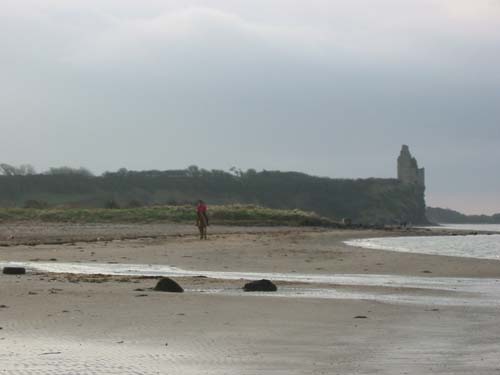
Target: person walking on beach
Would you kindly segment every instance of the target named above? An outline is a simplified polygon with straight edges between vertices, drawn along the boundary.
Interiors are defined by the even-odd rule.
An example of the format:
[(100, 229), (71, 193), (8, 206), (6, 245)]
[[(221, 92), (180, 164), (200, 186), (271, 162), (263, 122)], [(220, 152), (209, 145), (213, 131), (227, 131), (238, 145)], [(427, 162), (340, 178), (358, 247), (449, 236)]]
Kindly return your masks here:
[(199, 229), (200, 233), (200, 239), (207, 239), (207, 226), (209, 225), (208, 220), (207, 211), (207, 207), (205, 203), (201, 200), (199, 200), (197, 206), (197, 225)]

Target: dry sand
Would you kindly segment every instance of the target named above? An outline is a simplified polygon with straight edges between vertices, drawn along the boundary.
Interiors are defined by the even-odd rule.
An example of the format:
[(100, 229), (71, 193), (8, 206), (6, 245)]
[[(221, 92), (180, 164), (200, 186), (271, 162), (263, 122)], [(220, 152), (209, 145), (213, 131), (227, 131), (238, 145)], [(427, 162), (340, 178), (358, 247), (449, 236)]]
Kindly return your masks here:
[[(245, 280), (218, 280), (190, 277), (177, 280), (187, 289), (204, 291), (173, 294), (150, 291), (156, 280), (148, 278), (79, 276), (31, 273), (23, 276), (0, 275), (0, 374), (374, 374), (473, 374), (499, 374), (498, 341), (500, 330), (499, 306), (414, 304), (342, 299), (296, 298), (234, 294), (207, 294), (212, 288), (237, 290)], [(193, 235), (194, 227), (171, 225), (121, 225), (90, 226), (17, 224), (2, 227), (1, 236), (0, 261), (15, 261), (165, 264), (191, 270), (275, 272), (318, 274), (391, 274), (433, 277), (500, 277), (500, 262), (361, 249), (344, 246), (342, 241), (354, 238), (409, 234), (405, 232), (388, 232), (286, 228), (213, 228), (209, 241), (200, 241)], [(453, 292), (410, 289), (404, 293), (419, 295), (445, 295)], [(377, 288), (360, 285), (333, 287), (370, 292)], [(31, 244), (44, 243), (69, 242), (64, 244)], [(136, 238), (118, 241), (112, 238)], [(333, 286), (315, 285), (320, 289)], [(288, 283), (277, 283), (280, 288)]]

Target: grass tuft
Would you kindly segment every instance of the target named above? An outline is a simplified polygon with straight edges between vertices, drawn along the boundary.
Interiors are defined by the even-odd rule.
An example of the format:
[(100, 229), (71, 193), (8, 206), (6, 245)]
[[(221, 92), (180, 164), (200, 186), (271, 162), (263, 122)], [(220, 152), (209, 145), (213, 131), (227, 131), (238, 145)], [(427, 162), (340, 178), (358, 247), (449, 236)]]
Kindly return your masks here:
[[(52, 222), (79, 223), (159, 223), (163, 222), (186, 223), (195, 222), (196, 218), (195, 208), (191, 206), (168, 206), (161, 206), (113, 209), (94, 208), (90, 209), (74, 208), (0, 208), (0, 221), (4, 222), (23, 221)], [(266, 225), (303, 226), (337, 226), (335, 222), (311, 212), (306, 212), (299, 210), (272, 209), (254, 205), (217, 205), (209, 207), (210, 224), (262, 226)]]

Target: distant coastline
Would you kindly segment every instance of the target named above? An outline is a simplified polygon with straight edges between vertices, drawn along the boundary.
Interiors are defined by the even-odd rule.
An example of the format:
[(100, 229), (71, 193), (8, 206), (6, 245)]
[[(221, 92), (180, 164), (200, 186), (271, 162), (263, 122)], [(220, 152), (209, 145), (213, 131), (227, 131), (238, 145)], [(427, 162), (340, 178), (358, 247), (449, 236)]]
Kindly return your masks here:
[(495, 214), (491, 215), (467, 215), (451, 209), (435, 207), (426, 207), (426, 214), (429, 221), (435, 223), (463, 224), (500, 224), (500, 213)]

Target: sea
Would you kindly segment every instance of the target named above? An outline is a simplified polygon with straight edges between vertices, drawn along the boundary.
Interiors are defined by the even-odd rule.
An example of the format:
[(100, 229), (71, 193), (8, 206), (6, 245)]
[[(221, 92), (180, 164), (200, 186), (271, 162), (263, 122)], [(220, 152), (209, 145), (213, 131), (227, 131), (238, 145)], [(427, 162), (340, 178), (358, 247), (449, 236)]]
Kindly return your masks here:
[[(457, 233), (462, 230), (471, 231), (478, 234), (462, 236), (399, 237), (374, 238), (349, 240), (345, 242), (347, 245), (366, 248), (402, 252), (464, 257), (468, 258), (491, 259), (500, 260), (500, 225), (498, 224), (443, 224), (436, 228), (457, 230)], [(497, 231), (498, 234), (492, 234)]]

